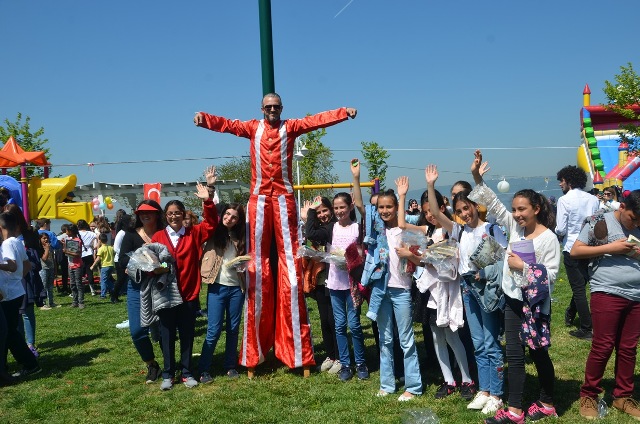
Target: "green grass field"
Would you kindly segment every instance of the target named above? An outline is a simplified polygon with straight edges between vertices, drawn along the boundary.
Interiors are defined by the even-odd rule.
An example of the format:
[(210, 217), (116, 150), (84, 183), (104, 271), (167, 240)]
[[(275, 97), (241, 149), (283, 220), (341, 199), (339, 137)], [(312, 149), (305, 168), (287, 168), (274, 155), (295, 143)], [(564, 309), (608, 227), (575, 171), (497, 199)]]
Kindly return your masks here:
[[(71, 298), (57, 295), (56, 301), (64, 307), (48, 311), (37, 310), (37, 344), (41, 353), (40, 363), (44, 371), (13, 386), (0, 388), (0, 423), (46, 422), (51, 423), (203, 423), (410, 423), (409, 413), (416, 411), (432, 411), (442, 423), (468, 423), (481, 422), (483, 415), (466, 410), (466, 403), (457, 394), (438, 401), (433, 396), (440, 382), (435, 374), (423, 372), (425, 394), (411, 402), (399, 403), (394, 396), (375, 398), (379, 382), (377, 354), (369, 320), (361, 315), (366, 336), (368, 361), (372, 374), (368, 381), (352, 380), (344, 384), (334, 375), (314, 373), (307, 379), (303, 379), (301, 370), (287, 370), (270, 354), (268, 361), (257, 368), (255, 380), (248, 380), (244, 369), (239, 368), (240, 378), (232, 381), (222, 374), (224, 333), (214, 356), (215, 381), (190, 390), (178, 384), (170, 392), (161, 392), (158, 384), (144, 385), (146, 370), (131, 342), (128, 330), (117, 330), (114, 325), (127, 318), (125, 302), (115, 305), (88, 295), (86, 310), (70, 309)], [(562, 318), (571, 293), (563, 273), (555, 284), (551, 354), (557, 374), (556, 404), (562, 423), (584, 422), (578, 413), (579, 388), (583, 380), (584, 367), (590, 343), (571, 338)], [(536, 400), (537, 382), (533, 365), (527, 364), (526, 403)], [(206, 329), (206, 319), (198, 318), (194, 352), (199, 354)], [(602, 423), (625, 423), (633, 421), (609, 407), (609, 413)], [(320, 336), (317, 307), (311, 299), (309, 305), (314, 334)], [(611, 363), (603, 382), (609, 403), (613, 380), (613, 366)], [(420, 326), (415, 326), (422, 366), (424, 364), (424, 350)], [(316, 339), (316, 357), (320, 362), (325, 358)], [(10, 357), (9, 367), (13, 371), (17, 366)], [(161, 363), (161, 351), (156, 347), (157, 358)]]

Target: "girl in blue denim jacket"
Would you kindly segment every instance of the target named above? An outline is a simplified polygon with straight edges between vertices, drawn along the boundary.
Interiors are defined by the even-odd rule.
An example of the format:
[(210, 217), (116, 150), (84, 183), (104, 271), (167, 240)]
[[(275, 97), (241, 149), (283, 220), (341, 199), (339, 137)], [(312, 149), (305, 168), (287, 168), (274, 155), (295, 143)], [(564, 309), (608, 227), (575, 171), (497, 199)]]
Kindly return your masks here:
[[(397, 400), (402, 401), (410, 401), (417, 395), (422, 394), (423, 389), (412, 322), (411, 276), (400, 271), (399, 267), (401, 258), (405, 258), (419, 264), (419, 259), (410, 250), (400, 246), (399, 239), (402, 229), (398, 227), (398, 213), (399, 207), (398, 200), (393, 190), (387, 190), (378, 194), (376, 216), (384, 222), (384, 232), (379, 235), (383, 237), (389, 247), (387, 263), (385, 267), (388, 271), (387, 283), (378, 309), (377, 320), (380, 336), (380, 389), (377, 394), (378, 398), (396, 392), (396, 382), (394, 374), (393, 343), (393, 318), (395, 318), (400, 344), (404, 354), (405, 382), (405, 391)], [(359, 164), (353, 164), (352, 169), (354, 176), (354, 194), (357, 206), (362, 204), (359, 182)]]

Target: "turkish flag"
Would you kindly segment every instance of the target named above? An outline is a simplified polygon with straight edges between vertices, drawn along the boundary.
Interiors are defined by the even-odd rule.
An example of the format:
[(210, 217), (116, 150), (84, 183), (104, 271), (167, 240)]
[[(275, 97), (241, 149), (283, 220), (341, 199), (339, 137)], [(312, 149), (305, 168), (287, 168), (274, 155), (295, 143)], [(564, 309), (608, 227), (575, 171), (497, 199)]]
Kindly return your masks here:
[(160, 183), (154, 183), (150, 184), (144, 183), (144, 200), (153, 200), (160, 204), (161, 196), (160, 196), (162, 184)]

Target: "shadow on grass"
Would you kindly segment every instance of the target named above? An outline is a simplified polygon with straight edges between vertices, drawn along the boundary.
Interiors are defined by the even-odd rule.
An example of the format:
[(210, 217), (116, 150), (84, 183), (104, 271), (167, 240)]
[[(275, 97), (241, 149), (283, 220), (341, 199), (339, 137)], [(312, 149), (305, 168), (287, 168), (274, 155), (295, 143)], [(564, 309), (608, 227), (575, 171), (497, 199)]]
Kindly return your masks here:
[[(55, 351), (59, 349), (66, 348), (71, 346), (83, 344), (103, 337), (106, 333), (98, 333), (94, 334), (81, 335), (54, 341), (48, 341), (37, 344), (40, 350), (46, 350)], [(46, 357), (51, 357), (48, 353)]]
[(84, 350), (80, 352), (72, 354), (47, 354), (46, 361), (42, 361), (41, 366), (44, 372), (33, 377), (38, 378), (39, 375), (45, 376), (48, 374), (59, 374), (64, 373), (72, 369), (89, 366), (98, 356), (109, 352), (110, 350), (106, 348), (98, 348), (90, 350)]

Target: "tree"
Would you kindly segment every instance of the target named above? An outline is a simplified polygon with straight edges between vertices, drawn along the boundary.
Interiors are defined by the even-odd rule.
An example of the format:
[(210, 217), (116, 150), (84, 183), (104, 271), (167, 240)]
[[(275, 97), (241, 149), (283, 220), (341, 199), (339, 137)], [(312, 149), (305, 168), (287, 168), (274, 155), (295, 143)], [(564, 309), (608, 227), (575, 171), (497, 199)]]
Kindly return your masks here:
[[(247, 153), (246, 155), (238, 158), (233, 158), (219, 166), (217, 166), (217, 180), (237, 180), (248, 185), (251, 183), (251, 159)], [(233, 202), (244, 204), (248, 202), (250, 192), (248, 193), (234, 193)]]
[(389, 153), (376, 142), (374, 141), (369, 142), (365, 141), (361, 141), (363, 157), (368, 167), (368, 177), (370, 181), (378, 177), (381, 189), (384, 187), (387, 168), (386, 160), (390, 157)]
[[(607, 98), (606, 108), (612, 110), (626, 118), (636, 121), (640, 121), (640, 114), (637, 108), (635, 110), (629, 107), (640, 105), (640, 78), (635, 72), (631, 63), (626, 66), (620, 66), (621, 73), (614, 76), (615, 83), (605, 81), (604, 92)], [(635, 151), (640, 150), (640, 126), (631, 123), (620, 125), (620, 134), (621, 140), (628, 142), (631, 151)]]
[[(49, 149), (44, 146), (48, 143), (48, 139), (43, 137), (45, 128), (41, 127), (34, 132), (31, 131), (30, 124), (30, 116), (26, 117), (24, 123), (22, 121), (22, 114), (18, 113), (15, 122), (11, 122), (6, 117), (4, 121), (5, 126), (0, 126), (0, 142), (5, 143), (12, 135), (18, 144), (26, 151), (37, 151), (44, 152), (47, 159), (51, 158), (50, 157)], [(27, 167), (27, 176), (43, 176), (43, 169), (40, 167)], [(14, 168), (8, 171), (8, 175), (20, 180), (20, 172), (19, 168)]]
[[(303, 159), (299, 160), (298, 164), (300, 169), (300, 184), (304, 185), (313, 184), (332, 184), (338, 182), (338, 176), (333, 173), (333, 154), (330, 149), (323, 144), (321, 139), (326, 135), (326, 129), (322, 128), (311, 132), (299, 137), (298, 142), (307, 149)], [(333, 189), (314, 189), (302, 191), (302, 197), (306, 199), (311, 199), (316, 196), (332, 196)], [(294, 167), (294, 180), (297, 184), (296, 170)]]

